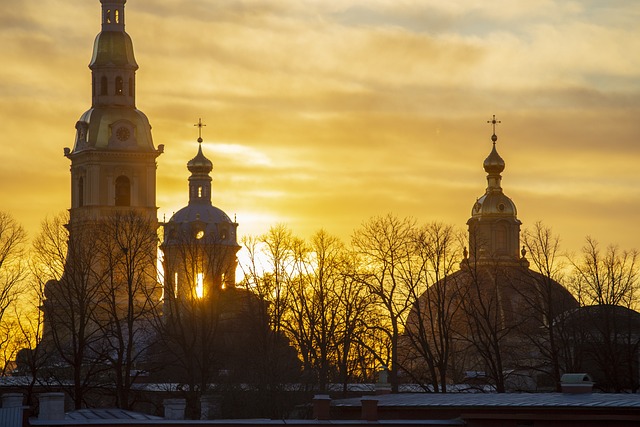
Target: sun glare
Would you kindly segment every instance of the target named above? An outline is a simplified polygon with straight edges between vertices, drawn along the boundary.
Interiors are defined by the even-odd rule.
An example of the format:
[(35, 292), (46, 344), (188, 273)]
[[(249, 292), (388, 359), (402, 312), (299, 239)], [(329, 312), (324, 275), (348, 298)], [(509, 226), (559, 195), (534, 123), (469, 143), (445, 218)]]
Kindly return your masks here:
[(203, 298), (204, 294), (203, 275), (203, 273), (197, 273), (196, 280), (195, 293), (197, 298), (199, 299)]

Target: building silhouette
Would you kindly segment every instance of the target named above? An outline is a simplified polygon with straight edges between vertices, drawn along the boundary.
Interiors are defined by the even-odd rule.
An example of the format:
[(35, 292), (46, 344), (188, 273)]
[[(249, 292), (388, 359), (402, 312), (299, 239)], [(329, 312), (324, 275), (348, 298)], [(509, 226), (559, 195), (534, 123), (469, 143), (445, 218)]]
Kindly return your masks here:
[(492, 121), (494, 132), (491, 138), (493, 147), (483, 164), (487, 177), (487, 186), (484, 194), (475, 201), (468, 222), (468, 243), (460, 269), (431, 286), (420, 297), (408, 317), (404, 340), (403, 366), (410, 379), (442, 387), (449, 383), (475, 383), (481, 386), (490, 384), (498, 390), (553, 388), (560, 379), (559, 361), (545, 360), (550, 330), (554, 328), (554, 319), (565, 311), (577, 308), (578, 303), (568, 290), (551, 278), (530, 269), (525, 250), (520, 244), (520, 225), (515, 204), (502, 190), (502, 174), (506, 164), (496, 150), (495, 117)]

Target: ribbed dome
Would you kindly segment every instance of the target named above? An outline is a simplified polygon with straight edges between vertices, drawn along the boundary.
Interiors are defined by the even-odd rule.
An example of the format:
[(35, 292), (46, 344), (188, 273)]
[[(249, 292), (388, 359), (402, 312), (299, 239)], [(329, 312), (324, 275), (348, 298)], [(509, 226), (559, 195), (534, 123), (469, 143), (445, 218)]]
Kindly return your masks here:
[(189, 171), (193, 174), (208, 174), (212, 171), (213, 167), (213, 163), (209, 159), (205, 157), (202, 151), (201, 144), (199, 147), (197, 155), (187, 163), (187, 167)]

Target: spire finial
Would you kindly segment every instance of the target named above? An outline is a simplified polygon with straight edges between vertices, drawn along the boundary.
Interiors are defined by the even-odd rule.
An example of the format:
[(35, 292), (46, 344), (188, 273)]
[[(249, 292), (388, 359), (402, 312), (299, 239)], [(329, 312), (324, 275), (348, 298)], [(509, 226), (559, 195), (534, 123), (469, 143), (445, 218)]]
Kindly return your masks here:
[(200, 143), (202, 143), (203, 139), (202, 138), (202, 128), (207, 125), (203, 123), (202, 122), (201, 118), (199, 118), (198, 121), (199, 122), (193, 125), (197, 127), (198, 127), (198, 140), (196, 140)]
[(491, 139), (491, 141), (492, 139), (494, 146), (498, 138), (496, 134), (496, 124), (500, 124), (502, 122), (498, 120), (496, 120), (496, 119), (495, 113), (492, 117), (492, 120), (486, 122), (492, 124), (492, 129), (493, 133)]

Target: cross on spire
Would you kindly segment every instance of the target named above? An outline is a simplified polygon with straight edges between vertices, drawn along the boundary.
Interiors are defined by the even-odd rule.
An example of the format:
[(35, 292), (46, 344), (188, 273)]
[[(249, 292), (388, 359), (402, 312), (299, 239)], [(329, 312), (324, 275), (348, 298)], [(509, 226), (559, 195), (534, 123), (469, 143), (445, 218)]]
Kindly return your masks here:
[(197, 127), (198, 127), (198, 141), (200, 144), (203, 140), (202, 139), (202, 128), (207, 125), (203, 123), (202, 122), (201, 118), (199, 118), (198, 121), (199, 122), (193, 125)]
[(487, 123), (492, 124), (492, 129), (493, 133), (491, 138), (495, 146), (495, 144), (496, 140), (497, 142), (496, 129), (496, 124), (500, 124), (502, 122), (496, 119), (495, 113), (492, 117), (492, 120), (488, 121), (487, 122)]

